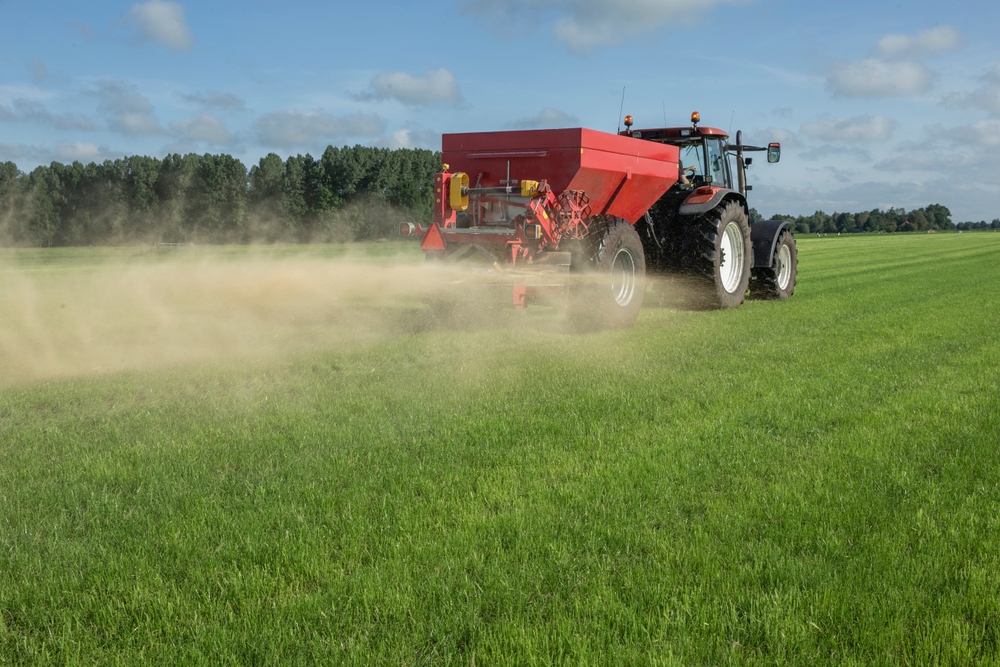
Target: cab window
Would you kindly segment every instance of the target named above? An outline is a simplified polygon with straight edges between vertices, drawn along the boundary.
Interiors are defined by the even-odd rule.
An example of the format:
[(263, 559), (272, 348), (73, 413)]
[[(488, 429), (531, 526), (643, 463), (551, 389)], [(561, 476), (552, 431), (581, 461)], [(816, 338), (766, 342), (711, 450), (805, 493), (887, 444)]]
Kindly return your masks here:
[(703, 144), (700, 141), (696, 143), (687, 144), (680, 146), (680, 170), (693, 166), (697, 169), (692, 177), (704, 177), (706, 173), (704, 158)]
[(713, 185), (730, 188), (731, 183), (726, 152), (721, 139), (706, 139), (706, 145), (710, 170)]

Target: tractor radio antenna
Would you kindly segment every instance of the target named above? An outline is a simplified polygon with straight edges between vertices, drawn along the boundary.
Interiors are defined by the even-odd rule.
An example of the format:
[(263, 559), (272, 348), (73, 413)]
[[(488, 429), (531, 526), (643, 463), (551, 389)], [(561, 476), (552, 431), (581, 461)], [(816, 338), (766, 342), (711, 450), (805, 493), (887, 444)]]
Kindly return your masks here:
[(620, 110), (618, 117), (618, 128), (616, 133), (620, 133), (621, 129), (621, 121), (624, 103), (625, 93), (625, 86), (623, 86), (623, 90), (622, 94)]

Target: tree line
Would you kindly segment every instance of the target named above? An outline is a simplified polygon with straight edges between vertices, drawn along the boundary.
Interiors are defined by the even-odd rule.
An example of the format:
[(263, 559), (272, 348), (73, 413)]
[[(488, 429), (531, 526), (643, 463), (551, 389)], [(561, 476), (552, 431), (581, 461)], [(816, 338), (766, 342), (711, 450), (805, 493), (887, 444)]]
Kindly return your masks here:
[[(906, 232), (955, 229), (949, 209), (939, 204), (932, 204), (925, 207), (907, 211), (902, 208), (890, 208), (885, 211), (878, 209), (856, 213), (826, 213), (820, 210), (808, 216), (775, 215), (774, 218), (788, 220), (796, 233), (819, 233)], [(757, 211), (752, 211), (752, 219)]]
[(440, 153), (418, 149), (387, 149), (358, 146), (338, 148), (331, 146), (318, 159), (306, 154), (283, 159), (272, 152), (248, 170), (241, 161), (229, 155), (172, 154), (160, 159), (140, 155), (84, 165), (53, 163), (23, 174), (13, 162), (0, 163), (0, 244), (29, 246), (66, 246), (145, 242), (203, 242), (350, 241), (390, 237), (402, 221), (429, 221), (433, 211), (433, 176), (441, 167)]
[[(400, 222), (427, 222), (432, 218), (434, 174), (440, 169), (441, 153), (427, 150), (329, 146), (318, 160), (308, 154), (282, 158), (272, 152), (249, 169), (231, 155), (170, 154), (163, 159), (135, 156), (84, 165), (78, 162), (66, 165), (55, 162), (23, 174), (12, 161), (0, 163), (0, 244), (28, 246), (67, 246), (146, 242), (343, 242), (394, 237)], [(955, 229), (949, 210), (938, 203), (909, 211), (901, 208), (830, 214), (818, 211), (808, 216), (775, 215), (791, 222), (797, 233), (899, 232)], [(958, 229), (1000, 228), (1000, 218), (987, 225), (986, 221), (958, 223)], [(762, 217), (755, 209), (751, 211), (751, 223)]]
[(963, 231), (980, 230), (991, 229), (996, 230), (1000, 229), (1000, 218), (997, 218), (988, 223), (985, 220), (977, 222), (961, 222), (956, 224), (956, 228)]

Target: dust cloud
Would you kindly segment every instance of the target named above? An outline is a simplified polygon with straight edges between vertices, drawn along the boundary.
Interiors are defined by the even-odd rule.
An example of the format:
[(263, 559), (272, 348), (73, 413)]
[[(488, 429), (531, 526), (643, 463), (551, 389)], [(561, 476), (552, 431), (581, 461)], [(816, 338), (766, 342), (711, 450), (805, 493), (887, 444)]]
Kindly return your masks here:
[(433, 326), (433, 310), (426, 304), (450, 275), (407, 258), (321, 257), (309, 252), (282, 256), (266, 249), (182, 249), (133, 251), (74, 250), (34, 264), (15, 254), (0, 255), (0, 387), (34, 380), (229, 359), (283, 355), (371, 341), (387, 336), (412, 333)]
[[(516, 328), (570, 334), (603, 330), (606, 322), (568, 322), (565, 293), (556, 288), (553, 301), (521, 311), (513, 310), (511, 284), (524, 280), (508, 272), (489, 279), (463, 268), (423, 262), (418, 252), (380, 257), (357, 253), (330, 256), (330, 246), (228, 246), (155, 249), (147, 248), (68, 248), (55, 253), (34, 249), (0, 251), (0, 388), (32, 381), (236, 359), (255, 359), (370, 345), (391, 336), (401, 337), (420, 332)], [(683, 288), (647, 275), (646, 307), (673, 306), (683, 300)], [(552, 281), (572, 285), (567, 274)]]

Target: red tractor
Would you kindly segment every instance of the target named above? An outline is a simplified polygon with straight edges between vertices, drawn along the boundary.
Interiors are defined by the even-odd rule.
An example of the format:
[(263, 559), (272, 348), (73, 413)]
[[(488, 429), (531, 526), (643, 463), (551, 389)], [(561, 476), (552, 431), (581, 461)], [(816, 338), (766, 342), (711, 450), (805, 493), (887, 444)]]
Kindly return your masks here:
[(741, 305), (748, 291), (751, 298), (788, 298), (794, 291), (797, 263), (795, 240), (785, 221), (769, 220), (750, 225), (745, 173), (751, 162), (745, 152), (766, 151), (768, 162), (778, 162), (780, 145), (743, 146), (740, 131), (734, 144), (722, 130), (700, 126), (697, 112), (688, 127), (633, 130), (631, 116), (625, 118), (626, 130), (616, 135), (582, 128), (450, 134), (442, 135), (443, 171), (436, 176), (434, 222), (426, 229), (405, 223), (400, 230), (405, 235), (419, 234), (427, 259), (451, 262), (477, 262), (498, 282), (510, 288), (515, 308), (568, 290), (571, 317), (617, 328), (632, 326), (643, 303), (646, 271), (686, 275), (695, 305), (727, 309)]

